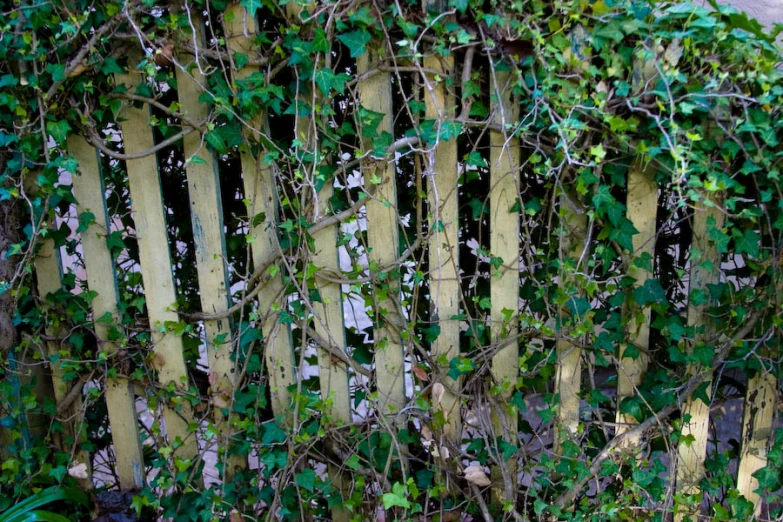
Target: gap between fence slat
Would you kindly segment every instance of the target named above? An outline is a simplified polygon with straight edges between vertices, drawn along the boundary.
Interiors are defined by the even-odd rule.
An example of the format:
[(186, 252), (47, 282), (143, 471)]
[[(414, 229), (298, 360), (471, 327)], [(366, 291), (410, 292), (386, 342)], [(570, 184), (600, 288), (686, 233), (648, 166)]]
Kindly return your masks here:
[[(74, 195), (78, 203), (78, 213), (90, 212), (94, 216), (93, 220), (81, 234), (81, 238), (88, 288), (96, 294), (91, 303), (96, 334), (111, 360), (118, 355), (119, 347), (110, 340), (110, 331), (120, 323), (117, 306), (118, 294), (115, 274), (116, 268), (106, 241), (109, 229), (104, 187), (96, 150), (81, 136), (72, 135), (68, 140), (68, 151), (79, 163), (79, 173), (72, 177)], [(122, 368), (117, 368), (117, 378), (106, 377), (106, 401), (120, 487), (124, 491), (136, 490), (144, 486), (145, 480), (143, 456), (133, 389)], [(103, 319), (111, 317), (111, 322)]]
[[(173, 381), (178, 392), (186, 394), (188, 387), (188, 376), (181, 337), (164, 331), (166, 322), (179, 322), (178, 314), (171, 308), (177, 304), (168, 239), (166, 222), (156, 155), (152, 154), (126, 162), (140, 262), (154, 351), (153, 366), (157, 373), (159, 384), (165, 388)], [(193, 417), (189, 400), (181, 400), (176, 407), (166, 400), (163, 407), (168, 442), (173, 448), (178, 438), (183, 445), (174, 451), (182, 459), (194, 459), (199, 452), (195, 434), (188, 429)], [(120, 124), (126, 154), (137, 154), (154, 147), (154, 140), (148, 105), (138, 108), (128, 105), (124, 109), (124, 120)], [(127, 74), (117, 75), (117, 85), (125, 85), (130, 93), (134, 93), (143, 80), (142, 71), (133, 70)], [(134, 67), (138, 62), (138, 55), (134, 52), (129, 67)]]

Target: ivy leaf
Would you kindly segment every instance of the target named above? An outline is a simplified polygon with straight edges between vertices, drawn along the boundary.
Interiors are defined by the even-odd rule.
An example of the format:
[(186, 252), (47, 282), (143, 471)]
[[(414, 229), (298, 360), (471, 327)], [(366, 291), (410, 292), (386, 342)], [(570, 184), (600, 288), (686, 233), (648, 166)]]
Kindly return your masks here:
[(384, 494), (382, 497), (385, 509), (389, 509), (393, 507), (401, 507), (405, 509), (410, 509), (411, 505), (407, 498), (407, 488), (401, 483), (397, 482), (392, 487), (392, 492)]
[(315, 488), (315, 483), (317, 476), (314, 470), (310, 469), (305, 469), (300, 473), (296, 475), (296, 479), (297, 485), (306, 490), (310, 492), (313, 492)]
[(68, 133), (72, 129), (67, 121), (62, 120), (55, 122), (47, 122), (46, 127), (47, 133), (52, 136), (55, 141), (59, 144), (63, 144), (64, 143)]
[(247, 9), (249, 17), (250, 16), (255, 18), (257, 10), (261, 8), (262, 4), (261, 0), (240, 0), (240, 4)]
[(357, 58), (362, 55), (363, 55), (366, 50), (367, 45), (372, 39), (371, 35), (366, 30), (357, 30), (351, 32), (338, 35), (337, 39), (349, 48), (351, 58)]
[(759, 245), (761, 238), (759, 232), (752, 230), (747, 230), (743, 233), (738, 231), (737, 229), (733, 229), (732, 233), (735, 240), (736, 254), (747, 254), (751, 257), (758, 257), (759, 253)]
[(643, 306), (650, 303), (666, 303), (666, 296), (665, 291), (657, 279), (649, 279), (644, 282), (644, 284), (634, 290), (634, 297), (638, 305)]

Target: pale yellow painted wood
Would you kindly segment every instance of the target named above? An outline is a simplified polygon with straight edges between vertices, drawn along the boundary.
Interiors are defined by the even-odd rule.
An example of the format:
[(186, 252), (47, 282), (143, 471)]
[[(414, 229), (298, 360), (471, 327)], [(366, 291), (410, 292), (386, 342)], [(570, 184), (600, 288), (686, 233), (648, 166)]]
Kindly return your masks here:
[[(431, 345), (432, 359), (437, 362), (442, 359), (445, 364), (439, 366), (437, 374), (445, 385), (446, 390), (435, 408), (442, 413), (445, 421), (443, 435), (453, 443), (460, 443), (461, 433), (460, 400), (451, 390), (459, 391), (461, 380), (448, 378), (448, 362), (460, 354), (460, 323), (450, 318), (459, 314), (461, 295), (459, 279), (458, 212), (458, 155), (456, 137), (448, 141), (441, 140), (430, 150), (426, 152), (424, 160), (428, 185), (429, 229), (433, 232), (429, 241), (430, 288), (432, 296), (431, 321), (440, 326), (440, 334)], [(437, 121), (436, 126), (451, 120), (455, 117), (456, 102), (453, 94), (447, 91), (442, 79), (438, 79), (433, 75), (427, 75), (422, 95), (425, 103), (425, 119)], [(423, 62), (424, 68), (440, 72), (444, 76), (454, 70), (454, 56), (444, 57), (426, 57)]]
[[(38, 294), (43, 298), (62, 289), (62, 266), (59, 252), (54, 246), (54, 240), (47, 237), (40, 240), (41, 245), (35, 260), (35, 272), (38, 285)], [(92, 482), (89, 478), (92, 474), (90, 454), (78, 447), (83, 441), (79, 434), (81, 425), (84, 421), (83, 402), (80, 394), (60, 417), (68, 420), (63, 421), (63, 435), (67, 438), (72, 438), (75, 448), (63, 447), (62, 451), (73, 452), (73, 460), (87, 465), (88, 479), (78, 481), (83, 489), (92, 489)], [(50, 363), (52, 386), (56, 403), (61, 404), (70, 389), (77, 382), (64, 380), (65, 373), (60, 363)], [(56, 341), (47, 341), (45, 345), (47, 356), (50, 357), (61, 350)], [(67, 334), (66, 329), (48, 325), (46, 329), (46, 334), (52, 337)], [(39, 371), (36, 379), (43, 380), (49, 377), (45, 372)]]
[[(375, 358), (378, 395), (378, 406), (380, 413), (387, 415), (398, 428), (405, 424), (405, 418), (396, 415), (406, 403), (404, 375), (404, 351), (400, 337), (389, 324), (401, 327), (402, 317), (397, 305), (399, 286), (396, 281), (390, 281), (386, 299), (381, 300), (376, 292), (376, 309), (370, 312), (376, 314), (376, 320), (380, 319), (383, 309), (386, 313), (382, 320), (385, 325), (374, 329)], [(365, 188), (371, 196), (366, 206), (369, 259), (382, 266), (392, 262), (399, 256), (399, 239), (398, 218), (396, 210), (396, 165), (394, 159), (380, 158), (368, 158), (362, 165)], [(390, 73), (382, 72), (358, 82), (358, 91), (362, 107), (385, 115), (376, 129), (379, 135), (385, 131), (393, 135), (392, 115), (393, 111)], [(357, 75), (360, 76), (378, 65), (380, 50), (374, 46), (357, 59)], [(371, 183), (374, 177), (381, 181), (376, 184)]]
[[(116, 268), (106, 241), (109, 231), (107, 211), (104, 194), (104, 186), (96, 150), (80, 136), (73, 135), (68, 138), (68, 152), (79, 162), (79, 171), (73, 178), (74, 195), (78, 202), (78, 214), (89, 212), (95, 216), (93, 221), (81, 235), (88, 289), (97, 293), (91, 303), (96, 334), (110, 357), (119, 351), (119, 345), (109, 340), (110, 330), (120, 322), (117, 306), (118, 294), (115, 275)], [(118, 369), (118, 377), (107, 379), (105, 392), (120, 488), (125, 491), (141, 488), (145, 481), (143, 455), (133, 389), (126, 376)], [(107, 315), (113, 318), (111, 322), (97, 321)]]
[[(492, 119), (494, 124), (502, 127), (504, 131), (490, 131), (490, 251), (493, 257), (502, 258), (503, 264), (491, 274), (490, 286), (491, 298), (491, 336), (493, 344), (512, 334), (517, 326), (504, 320), (509, 315), (516, 317), (519, 307), (519, 211), (510, 212), (519, 196), (519, 183), (520, 151), (518, 139), (509, 137), (519, 116), (519, 104), (514, 101), (511, 92), (511, 74), (498, 71), (493, 73), (491, 101)], [(492, 359), (491, 370), (495, 383), (503, 387), (503, 392), (496, 398), (500, 402), (507, 403), (515, 389), (519, 375), (518, 343), (511, 343), (496, 354)], [(504, 413), (505, 420), (493, 415), (494, 436), (501, 436), (511, 444), (515, 443), (517, 436), (517, 416), (514, 407), (507, 407)]]
[[(515, 333), (517, 316), (519, 308), (519, 227), (520, 215), (518, 211), (511, 211), (519, 197), (520, 167), (520, 147), (519, 140), (510, 136), (519, 117), (519, 104), (512, 93), (512, 76), (509, 72), (491, 71), (491, 106), (493, 123), (504, 131), (490, 130), (490, 202), (490, 251), (493, 257), (502, 258), (502, 264), (497, 270), (492, 269), (490, 284), (491, 312), (491, 339), (494, 344)], [(493, 429), (491, 441), (498, 437), (511, 444), (516, 444), (518, 436), (518, 411), (509, 401), (516, 388), (519, 375), (519, 347), (514, 341), (498, 351), (491, 361), (491, 371), (494, 382), (502, 390), (495, 398), (499, 406), (492, 409), (491, 422)], [(516, 487), (509, 487), (516, 475), (516, 464), (513, 459), (504, 467), (494, 466), (491, 471), (493, 483), (493, 501), (498, 504), (502, 500), (514, 502)], [(509, 315), (513, 318), (511, 322), (506, 320)]]
[[(565, 429), (567, 437), (577, 434), (580, 420), (581, 362), (582, 355), (581, 348), (567, 339), (570, 329), (564, 323), (578, 319), (569, 317), (564, 304), (560, 311), (561, 324), (556, 342), (557, 362), (555, 389), (559, 397), (559, 404), (554, 445), (555, 452), (559, 452), (562, 440), (560, 430)], [(559, 233), (560, 284), (571, 299), (578, 297), (580, 292), (573, 288), (574, 284), (573, 272), (579, 269), (584, 257), (589, 254), (588, 217), (577, 196), (568, 185), (564, 184), (559, 189), (559, 214), (560, 218)], [(584, 51), (590, 33), (579, 23), (568, 33), (571, 44), (570, 51), (584, 70), (588, 59)], [(569, 184), (572, 180), (560, 180)]]
[[(682, 437), (694, 437), (690, 443), (680, 442), (678, 448), (676, 483), (677, 492), (686, 495), (696, 494), (699, 490), (699, 482), (705, 473), (704, 464), (709, 433), (709, 405), (697, 398), (689, 398), (682, 409), (683, 417), (690, 416), (690, 422), (683, 422)], [(692, 228), (693, 234), (691, 251), (689, 293), (699, 290), (707, 291), (708, 285), (718, 283), (720, 270), (720, 255), (710, 240), (708, 224), (714, 220), (714, 226), (719, 229), (723, 227), (724, 215), (714, 203), (701, 203), (695, 207)], [(694, 346), (710, 338), (710, 319), (707, 315), (709, 303), (699, 304), (688, 303), (688, 325), (694, 328), (696, 333), (688, 348), (690, 354), (693, 350)], [(692, 510), (681, 507), (674, 520), (683, 520), (685, 516), (695, 516), (700, 509), (697, 505)], [(691, 376), (699, 372), (710, 370), (693, 363), (688, 365), (687, 374)], [(711, 385), (706, 388), (706, 395), (711, 395)]]
[[(562, 269), (559, 277), (566, 293), (573, 298), (579, 297), (579, 293), (573, 290), (573, 277), (568, 277), (580, 266), (580, 260), (587, 255), (588, 246), (588, 216), (580, 204), (576, 195), (572, 191), (562, 188), (560, 196), (560, 258)], [(556, 348), (558, 357), (556, 377), (556, 391), (559, 396), (558, 426), (567, 430), (568, 436), (577, 434), (580, 420), (581, 363), (581, 348), (567, 339), (570, 328), (561, 325), (556, 343)], [(576, 321), (576, 318), (569, 318), (564, 305), (561, 311), (561, 321)], [(558, 451), (559, 441), (556, 437), (556, 451)]]
[[(188, 386), (188, 376), (181, 337), (164, 332), (165, 322), (179, 322), (178, 314), (174, 310), (176, 295), (168, 241), (166, 223), (156, 156), (152, 154), (138, 159), (126, 161), (133, 214), (146, 301), (151, 327), (154, 355), (154, 367), (157, 372), (159, 383), (164, 387), (173, 382), (178, 391), (186, 393)], [(198, 453), (195, 431), (188, 429), (193, 417), (189, 401), (175, 396), (179, 403), (166, 402), (163, 407), (168, 443), (173, 446), (180, 440), (183, 445), (176, 450), (176, 455), (183, 459), (195, 459)], [(137, 108), (129, 105), (124, 108), (120, 125), (126, 154), (138, 154), (155, 146), (151, 124), (148, 106)], [(117, 84), (123, 84), (133, 93), (144, 79), (139, 71), (131, 70), (128, 74), (116, 75)], [(129, 62), (132, 69), (138, 61), (135, 57)]]
[[(230, 305), (229, 287), (226, 263), (226, 253), (218, 165), (215, 157), (207, 148), (200, 133), (191, 133), (183, 138), (183, 150), (186, 160), (185, 168), (187, 177), (201, 306), (204, 313), (218, 314), (226, 311)], [(223, 413), (226, 404), (230, 410), (237, 384), (238, 370), (232, 359), (233, 345), (230, 317), (203, 321), (210, 376), (216, 383), (210, 387), (210, 398), (214, 406), (213, 410), (218, 432), (218, 454), (229, 450), (234, 430), (228, 424), (228, 419)], [(176, 67), (177, 90), (179, 101), (187, 115), (194, 121), (201, 121), (209, 114), (209, 106), (199, 103), (199, 98), (208, 86), (207, 80), (195, 62), (195, 57), (190, 57), (193, 61), (180, 59), (184, 68)], [(224, 464), (224, 480), (231, 480), (236, 469), (246, 467), (246, 458), (231, 454)], [(200, 16), (192, 15), (192, 26), (196, 31), (195, 39), (203, 44), (203, 21)]]
[[(35, 260), (35, 267), (38, 293), (43, 298), (62, 289), (62, 267), (60, 255), (51, 238), (47, 237), (39, 240), (40, 246), (38, 254)], [(60, 448), (67, 452), (72, 452), (73, 458), (71, 465), (82, 463), (87, 466), (88, 478), (78, 482), (83, 489), (91, 489), (91, 459), (89, 453), (78, 447), (83, 441), (79, 434), (84, 421), (83, 402), (80, 394), (60, 417), (67, 419), (63, 421), (63, 435), (67, 438), (72, 438), (75, 448), (65, 447)], [(70, 389), (77, 382), (64, 380), (64, 372), (60, 363), (50, 363), (53, 397), (57, 404), (62, 403)], [(46, 334), (51, 337), (61, 336), (67, 334), (66, 329), (51, 324), (46, 327)], [(58, 342), (48, 340), (45, 344), (47, 358), (61, 351)], [(34, 368), (38, 380), (43, 381), (49, 378), (41, 364), (40, 368)], [(38, 382), (39, 387), (44, 382)]]
[[(646, 167), (641, 160), (635, 160), (630, 169), (628, 177), (627, 217), (639, 233), (632, 237), (633, 253), (628, 274), (635, 279), (634, 288), (642, 286), (646, 280), (654, 277), (652, 271), (635, 265), (632, 260), (640, 258), (646, 254), (650, 256), (650, 264), (653, 264), (656, 232), (656, 221), (658, 194), (657, 184), (654, 180), (654, 170), (649, 163)], [(620, 402), (625, 398), (634, 396), (647, 368), (650, 329), (651, 311), (648, 306), (641, 310), (631, 308), (627, 311), (630, 320), (628, 324), (627, 342), (637, 347), (640, 353), (636, 360), (625, 356), (626, 344), (620, 347), (620, 366), (618, 370), (617, 399), (617, 435), (622, 434), (632, 428), (636, 421), (633, 416), (621, 414), (619, 408)], [(637, 437), (630, 437), (624, 440), (626, 448), (636, 445)]]
[(751, 476), (757, 471), (767, 466), (767, 452), (772, 432), (772, 424), (777, 399), (776, 394), (777, 380), (773, 374), (767, 371), (758, 373), (749, 379), (744, 404), (741, 449), (738, 471), (737, 489), (744, 497), (755, 505), (754, 514), (759, 517), (761, 510), (762, 504), (760, 495), (756, 492), (759, 488), (758, 480)]
[[(276, 203), (277, 199), (274, 175), (269, 165), (262, 164), (263, 150), (256, 159), (249, 151), (242, 151), (240, 155), (245, 193), (245, 197), (248, 202), (248, 213), (251, 223), (255, 215), (262, 213), (266, 217), (250, 230), (252, 259), (255, 267), (259, 266), (272, 256), (279, 248), (276, 229)], [(271, 402), (274, 415), (288, 422), (292, 421), (291, 395), (288, 388), (296, 382), (296, 370), (293, 345), (289, 326), (279, 322), (279, 314), (274, 313), (262, 329), (266, 340), (265, 357), (269, 374)], [(234, 52), (250, 55), (255, 51), (251, 40), (258, 31), (256, 20), (241, 6), (232, 5), (226, 15), (225, 22), (229, 48)], [(286, 269), (281, 266), (281, 273), (270, 280), (258, 297), (259, 313), (264, 314), (275, 305), (284, 306), (279, 297), (283, 290), (282, 272)], [(258, 137), (258, 131), (266, 132), (265, 114), (261, 113), (243, 127), (246, 137), (254, 142)], [(235, 80), (245, 79), (259, 70), (255, 67), (247, 65), (236, 73)], [(255, 130), (250, 131), (248, 126)]]
[[(79, 173), (73, 176), (74, 194), (78, 202), (78, 213), (91, 212), (96, 218), (81, 235), (88, 289), (97, 293), (91, 303), (96, 333), (106, 351), (113, 356), (120, 348), (109, 339), (110, 329), (118, 324), (117, 293), (114, 264), (106, 240), (108, 233), (108, 221), (104, 195), (104, 188), (96, 150), (80, 136), (72, 135), (68, 140), (68, 151), (79, 162)], [(143, 487), (145, 481), (143, 456), (132, 386), (124, 375), (118, 375), (117, 379), (109, 378), (106, 384), (106, 401), (120, 486), (121, 490), (132, 490)], [(96, 321), (107, 314), (112, 318), (112, 322)]]

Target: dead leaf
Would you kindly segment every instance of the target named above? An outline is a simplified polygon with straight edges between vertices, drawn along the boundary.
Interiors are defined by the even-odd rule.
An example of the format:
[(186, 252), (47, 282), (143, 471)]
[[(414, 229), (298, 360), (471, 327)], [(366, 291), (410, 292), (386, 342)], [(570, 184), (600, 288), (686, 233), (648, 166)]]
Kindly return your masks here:
[(479, 486), (485, 487), (491, 485), (491, 481), (484, 471), (483, 467), (479, 465), (472, 465), (465, 468), (464, 472), (466, 480), (470, 482)]
[(415, 365), (411, 367), (414, 374), (420, 381), (425, 382), (429, 382), (429, 377), (426, 370), (420, 366), (416, 365)]
[(434, 401), (437, 405), (442, 406), (442, 399), (445, 393), (445, 386), (441, 383), (434, 383), (432, 387), (432, 392)]
[(236, 509), (232, 509), (229, 514), (229, 522), (243, 522), (243, 520), (242, 516)]
[(209, 373), (208, 380), (210, 387), (214, 387), (216, 384), (218, 380), (218, 374), (214, 371)]
[(221, 409), (225, 409), (229, 408), (229, 398), (227, 393), (223, 392), (212, 395), (211, 400), (212, 404), (216, 407)]

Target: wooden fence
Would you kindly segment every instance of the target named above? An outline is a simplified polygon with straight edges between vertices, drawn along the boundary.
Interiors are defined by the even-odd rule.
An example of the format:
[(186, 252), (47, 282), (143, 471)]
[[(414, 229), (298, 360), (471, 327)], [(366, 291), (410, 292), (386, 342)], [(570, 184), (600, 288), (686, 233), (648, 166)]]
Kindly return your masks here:
[[(322, 398), (331, 398), (329, 415), (336, 425), (351, 423), (359, 409), (377, 412), (379, 427), (406, 427), (414, 391), (430, 387), (433, 405), (441, 421), (436, 446), (459, 445), (464, 432), (478, 428), (464, 425), (469, 408), (461, 398), (462, 376), (449, 376), (449, 363), (459, 359), (461, 339), (467, 326), (464, 284), (470, 268), (460, 266), (460, 212), (469, 212), (457, 189), (467, 168), (455, 138), (441, 138), (425, 148), (418, 137), (399, 138), (384, 157), (374, 154), (372, 139), (363, 136), (358, 159), (332, 158), (344, 174), (361, 172), (364, 189), (350, 211), (335, 212), (329, 205), (336, 191), (347, 190), (341, 181), (317, 179), (321, 172), (303, 173), (313, 206), (306, 218), (312, 242), (295, 260), (280, 246), (280, 182), (292, 178), (266, 157), (257, 129), (267, 129), (267, 115), (261, 112), (244, 126), (246, 144), (239, 151), (253, 270), (240, 292), (231, 289), (220, 181), (239, 172), (224, 172), (198, 130), (182, 137), (202, 317), (200, 321), (209, 370), (211, 419), (219, 432), (219, 449), (231, 445), (238, 429), (229, 422), (232, 398), (244, 372), (237, 366), (238, 312), (247, 305), (256, 309), (274, 416), (285, 424), (295, 421), (297, 388), (302, 386), (306, 341), (296, 346), (290, 321), (284, 320), (293, 284), (307, 284), (297, 270), (311, 265), (332, 276), (314, 278), (320, 299), (309, 304), (310, 325), (303, 336), (317, 343), (317, 370)], [(493, 432), (512, 444), (518, 438), (518, 408), (511, 399), (521, 380), (522, 345), (527, 351), (537, 344), (520, 333), (537, 329), (554, 337), (557, 368), (552, 389), (558, 398), (554, 455), (568, 439), (579, 438), (586, 400), (582, 377), (590, 358), (571, 329), (578, 326), (566, 302), (588, 295), (583, 271), (595, 233), (593, 221), (569, 182), (558, 186), (555, 241), (559, 241), (562, 305), (547, 324), (520, 324), (520, 286), (532, 271), (520, 249), (530, 215), (525, 213), (521, 171), (532, 153), (512, 133), (521, 106), (512, 94), (510, 73), (487, 68), (491, 121), (487, 159), (489, 182), (484, 204), (490, 224), (488, 245), (491, 254), (487, 324), (491, 331), (490, 374), (497, 392), (489, 397)], [(180, 320), (172, 258), (180, 254), (167, 236), (166, 212), (155, 154), (143, 154), (156, 145), (149, 105), (125, 103), (119, 119), (127, 178), (153, 350), (152, 364), (159, 386), (186, 394), (190, 380), (181, 338), (165, 327)], [(115, 261), (106, 240), (112, 226), (102, 177), (103, 155), (83, 136), (71, 135), (67, 150), (79, 163), (72, 180), (79, 212), (95, 217), (79, 235), (97, 335), (109, 358), (119, 360), (123, 350), (111, 333), (119, 322)], [(120, 368), (100, 383), (108, 409), (120, 489), (138, 490), (146, 481), (136, 383)], [(358, 214), (361, 228), (366, 226), (366, 265), (355, 280), (375, 281), (366, 310), (373, 324), (374, 363), (357, 363), (346, 339), (344, 323), (349, 314), (348, 279), (340, 261), (343, 221)], [(762, 509), (754, 473), (765, 465), (778, 385), (770, 372), (758, 374), (747, 383), (737, 481), (739, 492)], [(632, 263), (632, 259), (654, 258), (660, 190), (654, 179), (655, 166), (638, 160), (628, 170), (626, 216), (636, 230), (628, 273), (637, 289), (656, 273), (653, 266)], [(417, 376), (421, 356), (414, 351), (403, 289), (408, 281), (392, 273), (411, 250), (427, 246), (430, 323), (439, 326), (439, 333), (429, 345), (429, 383)], [(676, 490), (684, 494), (698, 493), (710, 436), (710, 406), (688, 394), (682, 411), (686, 415), (676, 461)], [(616, 403), (635, 395), (648, 365), (651, 319), (650, 307), (625, 307), (630, 320), (626, 338), (616, 356)], [(383, 53), (371, 47), (357, 59), (355, 93), (363, 108), (382, 115), (375, 132), (394, 136), (395, 73), (378, 66)], [(426, 194), (427, 214), (419, 225), (430, 230), (422, 245), (400, 245), (402, 215), (398, 214), (398, 174), (402, 160), (417, 153), (421, 160), (421, 186), (409, 189)], [(693, 248), (702, 258), (690, 262), (690, 291), (702, 289), (721, 279), (720, 257), (707, 232), (708, 225), (720, 227), (719, 201), (706, 201), (692, 212)], [(420, 83), (426, 118), (440, 128), (454, 119), (459, 106), (441, 76), (453, 73), (454, 59), (429, 56), (422, 62), (422, 74), (408, 73)], [(195, 460), (205, 453), (198, 434), (203, 419), (185, 399), (160, 404), (166, 439), (178, 458)], [(208, 83), (200, 69), (181, 56), (175, 69), (180, 113), (197, 123), (206, 119), (210, 106), (198, 102)], [(36, 263), (38, 291), (43, 297), (60, 289), (60, 260), (51, 239), (42, 239)], [(225, 18), (228, 49), (250, 55), (256, 22), (238, 6)], [(616, 409), (617, 446), (634, 447), (643, 433), (635, 418)], [(319, 131), (308, 109), (296, 112), (295, 135), (303, 151), (315, 146)], [(689, 347), (708, 337), (711, 323), (705, 303), (687, 306), (687, 322), (699, 332)], [(499, 495), (514, 499), (516, 479), (514, 468), (497, 468), (491, 474)], [(144, 80), (143, 71), (132, 69), (114, 78), (132, 94)], [(51, 380), (60, 403), (69, 389), (56, 362), (51, 364)], [(712, 379), (708, 370), (691, 365), (689, 390)], [(235, 456), (224, 470), (223, 481), (249, 463)], [(247, 80), (260, 70), (248, 64), (238, 71), (236, 80)], [(356, 381), (363, 378), (376, 393), (359, 398)], [(91, 456), (78, 450), (73, 459), (89, 467)], [(318, 93), (302, 93), (301, 103), (308, 108)], [(330, 465), (328, 472), (339, 485), (341, 469)], [(48, 343), (50, 356), (58, 352), (57, 343)], [(625, 355), (629, 346), (637, 347), (633, 358)]]

